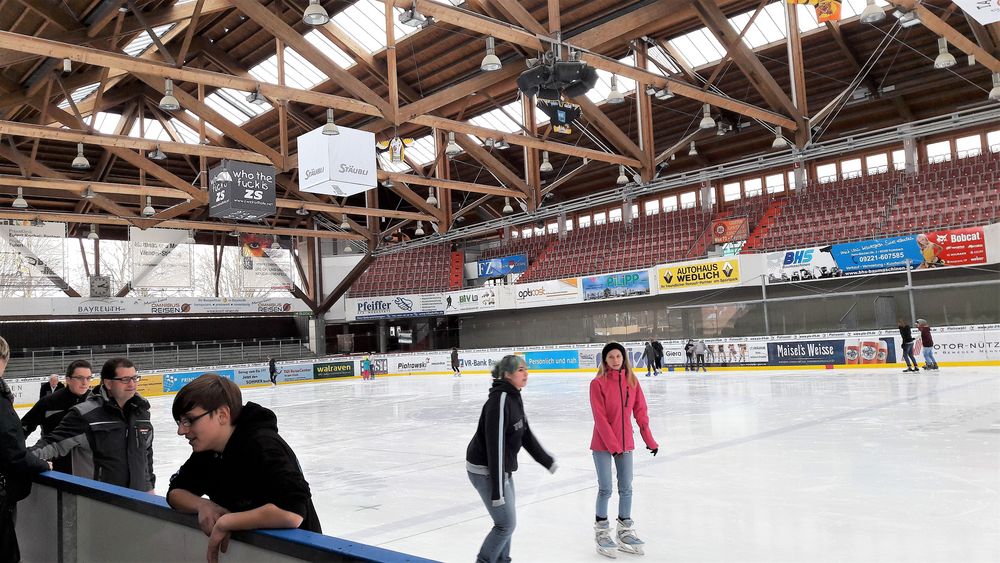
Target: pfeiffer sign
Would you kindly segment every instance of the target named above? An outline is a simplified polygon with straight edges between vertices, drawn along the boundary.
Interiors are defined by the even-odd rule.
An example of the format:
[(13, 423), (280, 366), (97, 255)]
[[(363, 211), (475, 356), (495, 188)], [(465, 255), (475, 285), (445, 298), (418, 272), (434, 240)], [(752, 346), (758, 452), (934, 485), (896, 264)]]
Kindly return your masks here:
[(298, 137), (299, 186), (302, 191), (337, 196), (348, 196), (366, 191), (377, 186), (377, 177), (375, 151), (375, 134), (370, 132), (340, 126), (338, 135), (324, 135), (321, 127)]

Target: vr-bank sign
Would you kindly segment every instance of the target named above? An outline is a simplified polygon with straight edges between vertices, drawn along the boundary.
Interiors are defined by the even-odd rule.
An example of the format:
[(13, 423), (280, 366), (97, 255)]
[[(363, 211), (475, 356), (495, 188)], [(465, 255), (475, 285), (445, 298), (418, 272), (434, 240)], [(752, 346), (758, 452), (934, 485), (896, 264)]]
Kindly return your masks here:
[(377, 179), (374, 133), (339, 126), (339, 135), (324, 135), (321, 127), (298, 137), (298, 151), (300, 175), (299, 182), (301, 191), (339, 196), (347, 196), (363, 192), (376, 187)]
[[(233, 161), (226, 161), (209, 171), (210, 185), (209, 217), (240, 220), (255, 220), (274, 215), (276, 211), (275, 182), (276, 169), (272, 166)], [(230, 179), (226, 180), (225, 171)]]

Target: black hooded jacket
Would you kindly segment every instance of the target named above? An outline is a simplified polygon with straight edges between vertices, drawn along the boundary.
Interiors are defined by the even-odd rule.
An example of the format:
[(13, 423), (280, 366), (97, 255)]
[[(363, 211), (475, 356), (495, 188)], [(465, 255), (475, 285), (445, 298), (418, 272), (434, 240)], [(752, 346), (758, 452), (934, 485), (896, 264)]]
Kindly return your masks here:
[(516, 471), (518, 467), (517, 454), (523, 446), (534, 459), (548, 470), (553, 471), (554, 460), (550, 454), (544, 450), (532, 433), (525, 415), (520, 391), (504, 378), (493, 382), (488, 399), (482, 409), (476, 433), (467, 447), (467, 470), (472, 473), (490, 475), (493, 506), (499, 506), (505, 503), (502, 484), (504, 474)]
[(198, 496), (207, 495), (211, 501), (232, 512), (243, 512), (271, 504), (304, 517), (299, 529), (322, 533), (320, 522), (311, 499), (311, 493), (295, 454), (285, 441), (279, 436), (276, 417), (273, 411), (249, 401), (243, 407), (235, 424), (235, 428), (222, 453), (211, 451), (195, 452), (171, 478), (169, 489), (181, 489)]
[[(74, 394), (67, 388), (63, 388), (42, 398), (22, 417), (21, 422), (26, 438), (32, 434), (37, 427), (41, 426), (41, 440), (50, 439), (55, 430), (72, 407), (85, 401), (90, 394), (89, 388), (81, 395)], [(65, 473), (72, 473), (72, 461), (68, 456), (53, 459), (53, 469)]]
[(48, 466), (44, 461), (27, 453), (21, 425), (13, 406), (13, 396), (4, 380), (0, 377), (0, 484), (3, 488), (0, 492), (0, 510), (7, 510), (7, 507), (26, 497), (31, 492), (31, 475), (47, 470)]

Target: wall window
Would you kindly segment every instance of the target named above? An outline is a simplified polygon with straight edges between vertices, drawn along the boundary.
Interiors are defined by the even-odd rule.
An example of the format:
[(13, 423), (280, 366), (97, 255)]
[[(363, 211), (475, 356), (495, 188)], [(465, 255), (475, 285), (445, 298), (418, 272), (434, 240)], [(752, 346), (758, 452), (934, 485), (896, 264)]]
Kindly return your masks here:
[(588, 216), (582, 216), (578, 218), (578, 226), (581, 228), (587, 228), (591, 226), (591, 218), (588, 214)]
[(608, 214), (608, 218), (610, 223), (618, 222), (622, 221), (622, 208), (616, 208), (610, 210)]
[(631, 212), (632, 218), (638, 218), (639, 216), (639, 208), (638, 204), (632, 204), (631, 207)]
[(547, 225), (546, 229), (548, 234), (554, 234), (558, 233), (558, 222), (552, 222)]
[(841, 178), (844, 179), (860, 177), (862, 167), (860, 158), (845, 160), (840, 163), (841, 171)]
[(531, 228), (526, 228), (521, 231), (522, 235), (522, 238), (531, 238), (533, 233)]
[(956, 139), (956, 151), (958, 158), (963, 158), (980, 155), (982, 151), (981, 139), (980, 135), (973, 135), (971, 136), (963, 137)]
[(739, 182), (735, 182), (731, 183), (723, 184), (723, 191), (724, 201), (728, 202), (740, 199), (741, 197), (741, 187)]
[(786, 173), (787, 180), (787, 184), (790, 192), (796, 189), (795, 176), (795, 171), (793, 170)]
[(750, 197), (762, 194), (763, 187), (763, 183), (761, 178), (753, 178), (744, 181), (743, 184), (746, 197)]
[(606, 212), (600, 212), (594, 214), (594, 226), (607, 224), (607, 216)]
[(678, 200), (676, 195), (665, 197), (662, 200), (662, 208), (664, 212), (678, 209)]
[(888, 169), (888, 156), (884, 153), (865, 156), (865, 161), (867, 174), (871, 175), (885, 173)]
[(989, 147), (991, 152), (1000, 152), (1000, 130), (995, 131), (987, 132), (987, 143)]
[(565, 228), (566, 232), (572, 231), (573, 229), (573, 222), (570, 218), (565, 221)]
[(644, 202), (644, 210), (646, 216), (650, 216), (659, 213), (660, 209), (660, 204), (659, 200), (652, 200)]
[(681, 194), (680, 199), (680, 205), (682, 209), (690, 208), (696, 205), (696, 192), (688, 192)]
[(785, 181), (783, 174), (775, 174), (773, 175), (769, 175), (765, 177), (765, 183), (767, 194), (780, 193), (784, 191)]
[(928, 144), (926, 148), (927, 152), (927, 158), (928, 162), (934, 162), (951, 161), (951, 152), (950, 141), (946, 140), (940, 142)]
[(893, 169), (897, 171), (905, 170), (905, 150), (895, 150), (891, 153), (892, 155)]
[(821, 183), (830, 182), (836, 180), (837, 174), (836, 163), (830, 163), (828, 164), (818, 165), (816, 169), (818, 181)]

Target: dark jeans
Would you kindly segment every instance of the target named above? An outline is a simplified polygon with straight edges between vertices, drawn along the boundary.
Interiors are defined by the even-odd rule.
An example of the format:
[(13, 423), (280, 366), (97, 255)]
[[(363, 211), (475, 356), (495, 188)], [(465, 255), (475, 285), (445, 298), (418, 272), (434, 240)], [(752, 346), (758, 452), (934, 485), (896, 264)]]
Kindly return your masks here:
[(694, 369), (693, 356), (692, 354), (686, 354), (686, 358), (685, 371), (688, 371)]
[(16, 511), (16, 505), (9, 505), (4, 501), (0, 501), (0, 563), (16, 563), (20, 561), (20, 554), (15, 531)]
[(913, 353), (914, 345), (914, 341), (902, 343), (903, 356), (905, 361), (908, 368), (918, 368), (917, 361)]
[(699, 368), (707, 372), (705, 360), (705, 354), (697, 354), (697, 363), (695, 367), (695, 371), (698, 371)]

